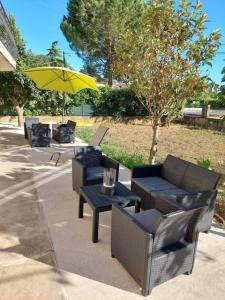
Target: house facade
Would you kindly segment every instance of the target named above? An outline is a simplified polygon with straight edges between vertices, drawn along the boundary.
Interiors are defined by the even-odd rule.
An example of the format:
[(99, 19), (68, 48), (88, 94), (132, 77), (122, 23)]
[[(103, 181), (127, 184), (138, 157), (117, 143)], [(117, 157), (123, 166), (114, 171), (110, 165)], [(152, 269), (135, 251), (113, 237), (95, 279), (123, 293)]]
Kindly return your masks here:
[(18, 56), (18, 52), (13, 35), (8, 17), (0, 0), (0, 72), (3, 71), (14, 71), (16, 67), (16, 60)]

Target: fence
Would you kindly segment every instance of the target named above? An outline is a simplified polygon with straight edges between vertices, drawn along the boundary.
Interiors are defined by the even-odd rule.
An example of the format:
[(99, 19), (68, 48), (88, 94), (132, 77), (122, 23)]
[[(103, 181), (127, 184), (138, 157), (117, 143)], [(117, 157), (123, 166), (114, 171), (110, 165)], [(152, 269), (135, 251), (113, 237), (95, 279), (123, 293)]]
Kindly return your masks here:
[(73, 116), (89, 116), (93, 115), (93, 109), (91, 105), (82, 105), (77, 107), (75, 106), (70, 109), (70, 110), (69, 114)]

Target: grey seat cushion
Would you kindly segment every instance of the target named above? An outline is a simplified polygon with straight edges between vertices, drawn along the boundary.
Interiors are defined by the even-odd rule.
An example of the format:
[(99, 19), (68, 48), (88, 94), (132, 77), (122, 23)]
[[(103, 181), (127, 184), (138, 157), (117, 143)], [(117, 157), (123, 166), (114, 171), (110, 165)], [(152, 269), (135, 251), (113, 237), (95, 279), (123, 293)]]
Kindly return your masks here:
[(183, 178), (187, 167), (189, 163), (186, 161), (179, 158), (175, 157), (171, 155), (168, 155), (164, 163), (163, 162), (162, 172), (162, 176), (164, 179), (177, 186), (179, 186)]
[(152, 197), (156, 197), (155, 198), (158, 196), (159, 197), (165, 198), (173, 202), (175, 202), (177, 200), (177, 196), (186, 194), (188, 193), (184, 190), (179, 188), (175, 188), (173, 189), (160, 191), (156, 191), (152, 193), (151, 192)]
[(160, 177), (144, 177), (140, 178), (133, 178), (132, 181), (139, 185), (142, 188), (148, 192), (151, 192), (164, 190), (177, 189), (177, 187), (166, 180)]
[(160, 222), (162, 217), (162, 213), (155, 209), (150, 209), (133, 215), (133, 219), (137, 221), (147, 232), (151, 233), (155, 233), (158, 226)]
[(98, 179), (103, 178), (104, 167), (100, 166), (101, 167), (95, 167), (87, 168), (86, 171), (86, 180), (88, 180), (89, 181)]
[(213, 189), (215, 189), (218, 181), (220, 177), (220, 175), (212, 171), (194, 164), (190, 163), (189, 164), (180, 185), (181, 188), (184, 189), (189, 192), (195, 192)]

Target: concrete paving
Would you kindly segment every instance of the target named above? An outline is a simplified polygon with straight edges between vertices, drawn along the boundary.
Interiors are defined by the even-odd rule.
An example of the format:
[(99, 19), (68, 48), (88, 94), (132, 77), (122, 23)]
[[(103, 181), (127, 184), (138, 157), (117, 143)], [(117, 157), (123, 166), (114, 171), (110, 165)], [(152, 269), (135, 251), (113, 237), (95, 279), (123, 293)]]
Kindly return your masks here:
[[(49, 148), (29, 148), (24, 141), (22, 131), (15, 128), (1, 127), (0, 135), (1, 150), (0, 215), (2, 219), (0, 231), (0, 300), (53, 299), (142, 299), (140, 288), (117, 260), (111, 258), (110, 245), (110, 232), (111, 212), (100, 213), (100, 222), (99, 241), (96, 245), (91, 242), (91, 235), (92, 217), (90, 208), (85, 206), (85, 215), (84, 219), (78, 219), (78, 195), (72, 191), (71, 166), (71, 158), (73, 154), (73, 145), (60, 145), (54, 144)], [(200, 236), (194, 272), (191, 276), (181, 275), (153, 289), (152, 294), (147, 298), (156, 300), (167, 299), (180, 299), (184, 300), (201, 299), (223, 299), (225, 294), (225, 232), (214, 222), (209, 234), (201, 234)], [(122, 167), (120, 174), (120, 180), (129, 187), (130, 184), (130, 171)], [(63, 155), (57, 168), (49, 158), (54, 151), (60, 151)], [(81, 141), (76, 141), (77, 146)]]

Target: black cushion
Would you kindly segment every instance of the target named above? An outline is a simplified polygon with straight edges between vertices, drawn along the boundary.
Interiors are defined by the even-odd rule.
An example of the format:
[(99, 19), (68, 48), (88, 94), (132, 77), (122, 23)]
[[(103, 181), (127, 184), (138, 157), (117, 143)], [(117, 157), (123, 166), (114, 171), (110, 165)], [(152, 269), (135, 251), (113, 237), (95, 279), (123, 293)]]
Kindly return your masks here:
[(75, 147), (75, 159), (79, 160), (84, 166), (89, 167), (94, 167), (101, 166), (102, 164), (102, 153), (100, 149), (100, 147), (86, 146), (81, 147), (77, 146), (79, 147)]
[(33, 135), (38, 136), (48, 136), (49, 132), (49, 124), (42, 124), (38, 123), (40, 124), (32, 124), (32, 129)]
[(164, 179), (160, 177), (154, 176), (150, 177), (134, 178), (131, 180), (148, 192), (160, 191), (165, 190), (173, 189), (177, 189), (177, 186), (174, 185)]
[(160, 191), (156, 191), (151, 193), (152, 197), (156, 198), (159, 197), (165, 198), (173, 202), (175, 202), (177, 199), (178, 195), (184, 195), (188, 193), (184, 190), (179, 188), (175, 188), (173, 189)]
[(150, 209), (133, 215), (133, 219), (137, 221), (147, 232), (151, 233), (155, 233), (158, 226), (160, 222), (162, 217), (162, 213), (155, 209)]
[(220, 175), (214, 172), (207, 169), (191, 163), (189, 163), (189, 164), (180, 185), (181, 188), (189, 192), (195, 192), (213, 189), (215, 189), (220, 176)]
[(162, 173), (162, 177), (167, 180), (171, 183), (175, 185), (179, 186), (184, 176), (186, 168), (187, 168), (188, 164), (188, 162), (176, 157), (172, 156), (173, 155), (168, 155), (164, 163), (163, 162)]

